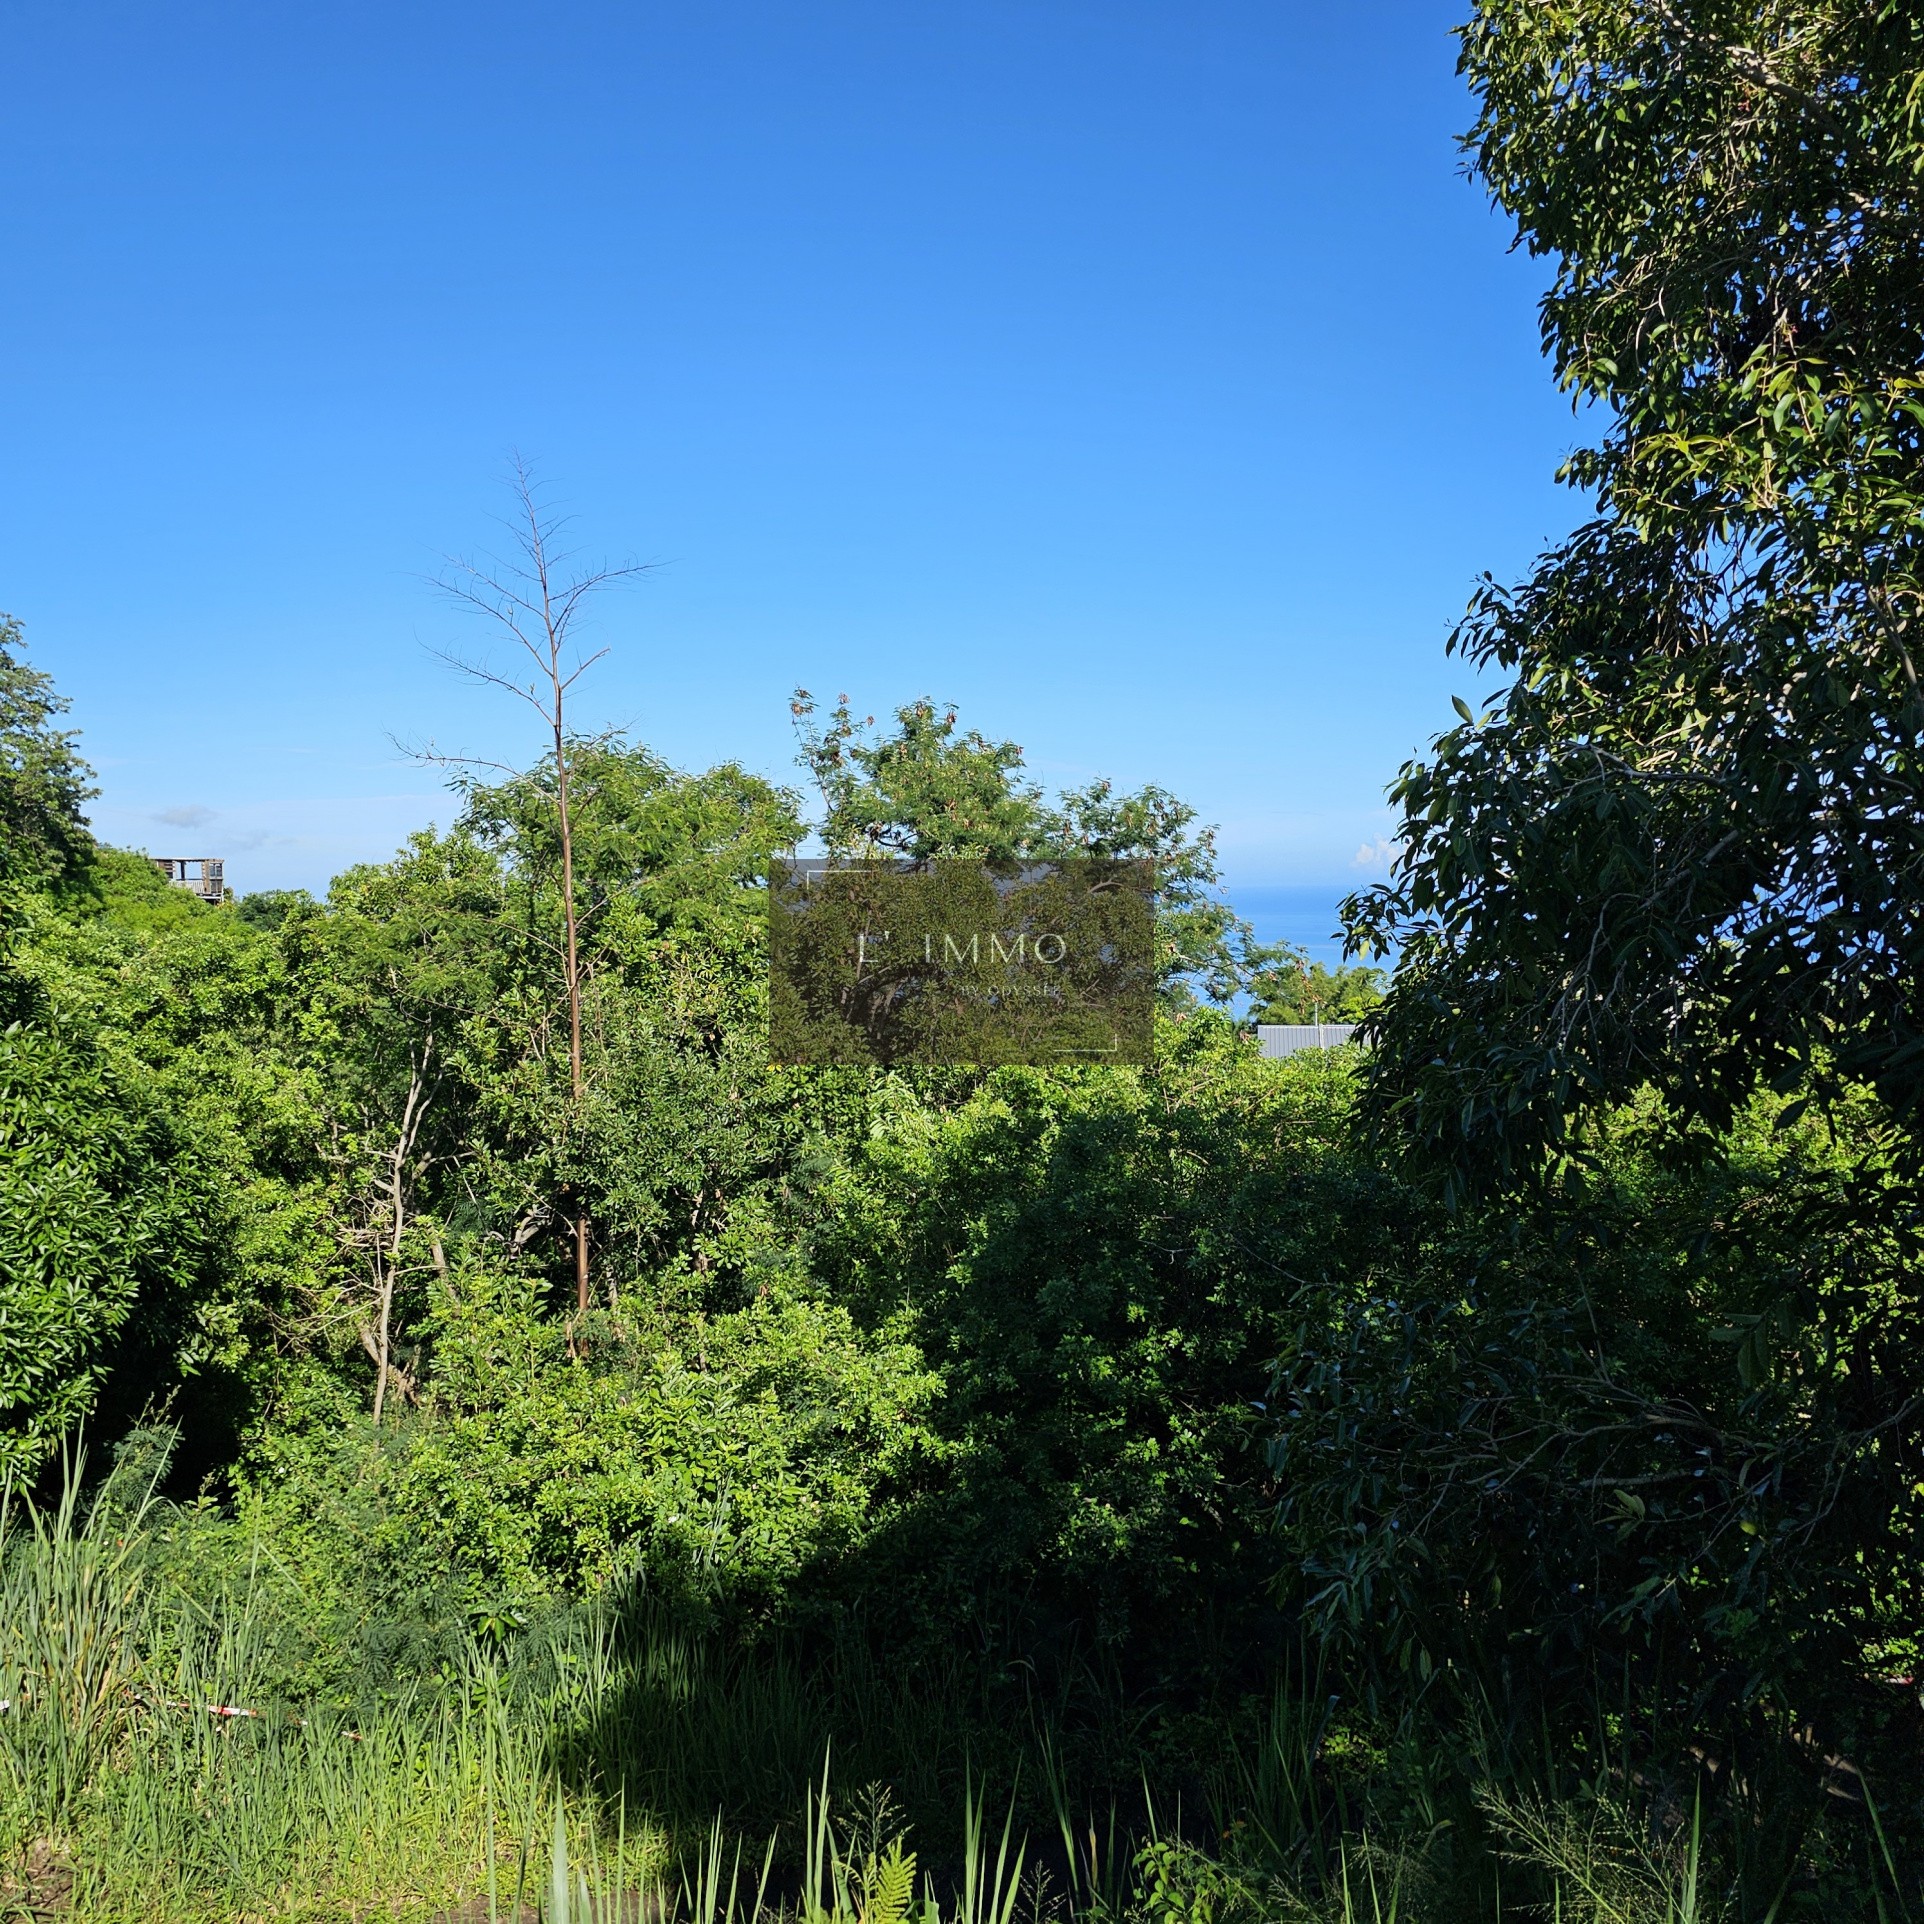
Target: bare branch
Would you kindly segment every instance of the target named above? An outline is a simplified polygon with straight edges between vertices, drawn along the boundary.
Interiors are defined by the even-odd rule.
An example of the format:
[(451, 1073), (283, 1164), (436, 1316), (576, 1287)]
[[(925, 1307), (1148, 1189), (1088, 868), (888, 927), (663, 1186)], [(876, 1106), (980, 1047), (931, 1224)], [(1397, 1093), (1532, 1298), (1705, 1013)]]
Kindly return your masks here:
[(390, 733), (388, 737), (391, 746), (408, 759), (422, 765), (449, 768), (487, 768), (511, 778), (521, 772), (512, 765), (465, 753), (439, 751), (432, 741), (419, 745), (408, 742)]
[(603, 648), (580, 662), (559, 684), (564, 692), (590, 668), (603, 658), (611, 651), (607, 648)]
[[(518, 452), (511, 457), (511, 486), (517, 513), (506, 525), (520, 559), (483, 564), (450, 558), (436, 586), (445, 597), (505, 629), (534, 666), (527, 685), (487, 664), (435, 649), (441, 659), (471, 679), (510, 694), (540, 715), (550, 738), (561, 865), (560, 882), (563, 929), (562, 973), (568, 1008), (570, 1096), (577, 1111), (584, 1101), (583, 1006), (584, 971), (574, 869), (573, 759), (582, 744), (568, 730), (567, 698), (581, 678), (609, 652), (605, 647), (584, 656), (571, 648), (574, 626), (588, 600), (599, 591), (648, 571), (643, 564), (603, 565), (561, 581), (558, 574), (573, 558), (557, 546), (565, 521), (545, 509), (531, 465)], [(579, 1194), (565, 1194), (573, 1233), (579, 1317), (590, 1307), (590, 1220)]]

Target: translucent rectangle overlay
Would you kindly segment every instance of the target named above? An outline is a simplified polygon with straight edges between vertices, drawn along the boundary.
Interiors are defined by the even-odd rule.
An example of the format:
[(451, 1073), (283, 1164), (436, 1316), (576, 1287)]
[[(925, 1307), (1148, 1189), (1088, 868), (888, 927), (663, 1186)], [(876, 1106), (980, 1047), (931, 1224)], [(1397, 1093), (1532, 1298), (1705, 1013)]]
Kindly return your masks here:
[(770, 1036), (772, 1061), (787, 1064), (1056, 1065), (1071, 1063), (1143, 1064), (1151, 1060), (1156, 969), (1153, 862), (1079, 858), (1024, 862), (776, 860), (770, 878)]

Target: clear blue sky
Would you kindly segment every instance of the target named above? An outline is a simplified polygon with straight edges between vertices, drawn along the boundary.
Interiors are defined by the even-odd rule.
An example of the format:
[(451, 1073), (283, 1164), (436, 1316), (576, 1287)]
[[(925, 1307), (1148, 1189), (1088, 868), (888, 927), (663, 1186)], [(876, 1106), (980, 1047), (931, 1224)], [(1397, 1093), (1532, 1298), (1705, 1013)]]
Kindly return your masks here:
[(101, 779), (100, 831), (155, 852), (223, 853), (238, 887), (312, 885), (448, 809), (433, 777), (397, 758), (390, 734), (521, 760), (539, 747), (523, 716), (456, 682), (422, 645), (473, 642), (423, 584), (445, 553), (487, 546), (514, 447), (548, 475), (590, 555), (662, 564), (604, 611), (583, 721), (624, 724), (684, 765), (731, 757), (794, 780), (786, 696), (797, 682), (878, 711), (926, 690), (1023, 746), (1043, 779), (1160, 780), (1217, 820), (1237, 889), (1340, 894), (1387, 825), (1382, 788), (1469, 685), (1441, 645), (1478, 572), (1516, 573), (1578, 510), (1551, 475), (1578, 432), (1538, 353), (1533, 265), (1460, 172), (1452, 137), (1469, 118), (1447, 31), (1461, 4), (927, 4), (177, 5), (12, 2), (0, 16), (6, 90), (0, 201), (0, 598), (67, 693)]

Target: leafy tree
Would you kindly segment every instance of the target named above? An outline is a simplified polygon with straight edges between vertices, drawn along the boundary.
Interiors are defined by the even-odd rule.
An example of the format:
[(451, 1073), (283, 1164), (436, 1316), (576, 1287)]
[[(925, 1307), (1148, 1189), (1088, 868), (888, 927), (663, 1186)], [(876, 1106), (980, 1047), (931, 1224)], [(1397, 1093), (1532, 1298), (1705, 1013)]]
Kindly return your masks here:
[(1032, 853), (1046, 832), (1047, 814), (1042, 789), (1021, 779), (1024, 752), (1014, 742), (992, 742), (973, 729), (957, 736), (957, 714), (924, 697), (898, 709), (894, 733), (875, 736), (873, 716), (857, 723), (844, 695), (823, 724), (816, 724), (814, 698), (799, 688), (790, 703), (801, 743), (801, 759), (815, 780), (824, 804), (822, 839), (832, 855), (855, 858), (896, 856), (918, 861), (939, 857), (1008, 860)]
[[(619, 955), (650, 949), (664, 940), (689, 948), (720, 942), (733, 952), (752, 940), (770, 852), (793, 844), (801, 832), (795, 795), (729, 762), (695, 777), (678, 772), (646, 749), (613, 735), (567, 745), (574, 797), (574, 866), (582, 944), (603, 974)], [(552, 766), (547, 764), (495, 783), (463, 780), (464, 825), (485, 845), (500, 852), (528, 906), (544, 895), (558, 907), (560, 859)]]
[(1130, 794), (1118, 794), (1104, 777), (1082, 788), (1064, 791), (1047, 821), (1045, 845), (1064, 853), (1110, 859), (1146, 858), (1156, 863), (1157, 929), (1164, 1003), (1172, 1012), (1194, 1002), (1198, 992), (1208, 1003), (1223, 1006), (1245, 987), (1262, 954), (1250, 928), (1221, 897), (1215, 827), (1196, 827), (1197, 809), (1154, 784)]
[(1277, 1568), (1262, 1447), (1270, 1366), (1292, 1322), (1297, 1275), (1342, 1277), (1394, 1246), (1381, 1178), (1351, 1152), (1347, 1065), (1325, 1058), (1280, 1064), (1257, 1059), (1220, 1015), (1163, 1024), (1154, 1069), (1000, 1070), (942, 1115), (897, 1091), (864, 1138), (850, 1144), (817, 1199), (810, 1264), (863, 1319), (908, 1333), (944, 1385), (926, 1420), (935, 1441), (895, 1496), (899, 1515), (855, 1577), (901, 1629), (939, 1639), (958, 1616), (1024, 1597), (1025, 1659), (1067, 1658), (1077, 1642), (1124, 1666), (1133, 1682), (1196, 1685), (1242, 1634), (1275, 1635), (1265, 1586)]
[(1196, 828), (1196, 810), (1156, 785), (1119, 795), (1107, 778), (1064, 792), (1053, 802), (1023, 775), (1023, 750), (1011, 741), (992, 742), (975, 730), (957, 734), (957, 714), (924, 697), (897, 710), (893, 732), (876, 734), (873, 716), (857, 722), (845, 695), (820, 723), (813, 697), (798, 688), (791, 703), (804, 762), (823, 800), (822, 839), (832, 855), (849, 858), (895, 857), (912, 860), (1094, 857), (1153, 860), (1157, 869), (1160, 972), (1165, 1004), (1181, 1008), (1201, 996), (1225, 1004), (1244, 986), (1259, 957), (1249, 928), (1221, 899), (1214, 827)]
[(83, 1415), (111, 1436), (150, 1404), (169, 1400), (193, 1431), (180, 1463), (188, 1476), (222, 1463), (265, 1384), (275, 1325), (312, 1259), (315, 1112), (307, 1079), (274, 1052), (265, 1032), (286, 981), (273, 947), (235, 918), (167, 885), (144, 856), (95, 850), (81, 891), (26, 899), (10, 957), (17, 1013), (0, 1044), (0, 1320), (11, 1334), (0, 1348), (0, 1395), (14, 1464), (35, 1462)]
[(579, 1103), (572, 1087), (569, 1011), (554, 960), (565, 938), (550, 764), (496, 784), (466, 781), (464, 816), (450, 835), (419, 835), (399, 857), (339, 877), (325, 906), (290, 915), (276, 932), (294, 976), (299, 1054), (328, 1092), (330, 1192), (338, 1254), (307, 1314), (322, 1353), (348, 1371), (373, 1363), (376, 1402), (415, 1401), (432, 1368), (432, 1305), (451, 1272), (513, 1273), (525, 1266), (561, 1285), (558, 1264), (584, 1203), (598, 1224), (599, 1303), (631, 1295), (654, 1307), (741, 1273), (768, 1237), (769, 1187), (814, 1125), (809, 1106), (767, 1068), (761, 882), (768, 846), (797, 833), (784, 793), (732, 766), (686, 777), (642, 750), (607, 740), (572, 745), (574, 874), (585, 1075)]
[[(770, 850), (793, 843), (800, 831), (793, 795), (729, 763), (693, 776), (673, 771), (649, 752), (612, 738), (575, 746), (576, 876), (588, 1045), (588, 1094), (570, 1129), (526, 1074), (518, 1086), (525, 1119), (544, 1114), (547, 1140), (558, 1147), (557, 1177), (595, 1202), (613, 1290), (686, 1264), (707, 1269), (710, 1237), (723, 1237), (734, 1211), (777, 1167), (798, 1126), (792, 1090), (768, 1075), (764, 882)], [(553, 836), (543, 768), (503, 784), (468, 786), (465, 828), (502, 861), (511, 920), (535, 942), (552, 941), (555, 917)], [(524, 1148), (523, 1170), (541, 1166)]]
[[(511, 476), (516, 511), (509, 527), (517, 553), (507, 561), (453, 563), (441, 584), (445, 594), (468, 611), (482, 616), (514, 644), (505, 672), (460, 656), (444, 656), (467, 676), (515, 696), (537, 715), (553, 746), (546, 792), (553, 816), (562, 939), (557, 956), (567, 1015), (571, 1102), (578, 1111), (587, 1095), (583, 1027), (583, 978), (575, 892), (573, 731), (567, 699), (580, 679), (607, 651), (582, 658), (575, 649), (574, 632), (585, 604), (603, 589), (640, 573), (638, 566), (605, 567), (564, 578), (568, 557), (558, 549), (564, 522), (544, 507), (532, 470), (517, 455)], [(591, 1221), (575, 1199), (572, 1217), (577, 1315), (585, 1315), (590, 1305)]]
[(1729, 1119), (1757, 1084), (1866, 1078), (1904, 1119), (1924, 1096), (1923, 695), (1917, 669), (1924, 511), (1924, 131), (1916, 117), (1924, 22), (1912, 6), (1805, 0), (1593, 0), (1563, 8), (1485, 0), (1463, 33), (1462, 63), (1482, 107), (1467, 149), (1523, 244), (1555, 265), (1542, 328), (1559, 380), (1607, 424), (1565, 473), (1596, 499), (1596, 515), (1514, 589), (1486, 580), (1451, 646), (1511, 680), (1484, 715), (1470, 713), (1397, 783), (1404, 853), (1393, 881), (1351, 904), (1356, 939), (1404, 952), (1373, 1057), (1377, 1095), (1468, 1182), (1529, 1164), (1581, 1108), (1655, 1081), (1693, 1114)]
[[(1401, 772), (1398, 869), (1345, 910), (1358, 948), (1401, 951), (1366, 1069), (1373, 1114), (1466, 1212), (1427, 1263), (1386, 1289), (1317, 1310), (1336, 1345), (1312, 1335), (1284, 1365), (1281, 1456), (1307, 1594), (1351, 1612), (1350, 1629), (1415, 1673), (1510, 1652), (1491, 1701), (1528, 1700), (1522, 1652), (1557, 1676), (1545, 1699), (1572, 1730), (1597, 1663), (1676, 1712), (1671, 1739), (1713, 1748), (1806, 1720), (1840, 1745), (1897, 1724), (1881, 1673), (1915, 1616), (1924, 1332), (1917, 1211), (1924, 1081), (1924, 700), (1916, 669), (1924, 524), (1924, 254), (1919, 248), (1924, 20), (1912, 6), (1804, 0), (1480, 0), (1461, 45), (1480, 110), (1467, 150), (1524, 245), (1553, 264), (1542, 329), (1558, 378), (1602, 429), (1565, 471), (1595, 511), (1518, 586), (1484, 580), (1451, 647), (1508, 684)], [(1830, 1154), (1805, 1139), (1813, 1097), (1836, 1133)]]
[(0, 1473), (33, 1468), (92, 1407), (119, 1345), (138, 1316), (157, 1322), (178, 1314), (210, 1252), (205, 1228), (196, 1221), (195, 1186), (167, 1116), (114, 1076), (83, 1041), (16, 1022), (0, 1034), (0, 1328)]
[(1385, 978), (1383, 971), (1363, 964), (1331, 969), (1284, 945), (1274, 961), (1267, 961), (1252, 978), (1250, 1021), (1260, 1024), (1360, 1023), (1381, 1005)]
[(309, 911), (314, 907), (313, 898), (304, 890), (270, 890), (250, 893), (235, 902), (235, 912), (246, 925), (268, 932), (278, 930), (291, 918)]
[[(323, 1268), (307, 1310), (315, 1325), (348, 1335), (374, 1365), (373, 1414), (378, 1425), (392, 1392), (409, 1399), (417, 1392), (412, 1370), (395, 1366), (401, 1328), (428, 1269), (446, 1266), (434, 1201), (466, 1176), (476, 1156), (476, 1107), (527, 1059), (526, 1022), (540, 1024), (552, 1008), (520, 933), (503, 914), (507, 892), (497, 859), (465, 835), (439, 836), (420, 832), (394, 861), (349, 870), (332, 887), (326, 911), (295, 912), (275, 932), (295, 980), (297, 1032), (292, 1045), (323, 1087), (330, 1117), (328, 1206), (338, 1259)], [(545, 1227), (554, 1217), (550, 1202), (524, 1180), (519, 1201)]]
[(12, 617), (0, 614), (0, 887), (44, 887), (75, 873), (93, 845), (81, 810), (95, 791), (90, 784), (91, 770), (77, 752), (75, 734), (52, 725), (70, 704), (55, 692), (50, 677), (26, 663), (22, 626)]
[(845, 1311), (780, 1282), (731, 1312), (668, 1324), (631, 1308), (594, 1314), (571, 1333), (525, 1278), (462, 1263), (435, 1287), (422, 1324), (433, 1358), (412, 1404), (380, 1431), (369, 1429), (331, 1383), (313, 1377), (293, 1385), (282, 1420), (262, 1433), (242, 1478), (241, 1513), (276, 1543), (318, 1603), (322, 1632), (348, 1631), (373, 1594), (401, 1619), (533, 1606), (627, 1580), (698, 1618), (716, 1609), (760, 1615), (776, 1609), (813, 1559), (852, 1554), (889, 1519), (881, 1487), (927, 1444), (921, 1416), (939, 1386), (908, 1345), (861, 1331)]
[(1723, 1140), (1689, 1163), (1675, 1155), (1675, 1121), (1650, 1094), (1586, 1126), (1584, 1172), (1538, 1206), (1440, 1216), (1405, 1200), (1416, 1235), (1362, 1288), (1353, 1269), (1298, 1291), (1274, 1390), (1279, 1517), (1297, 1601), (1340, 1668), (1383, 1709), (1463, 1708), (1550, 1734), (1564, 1759), (1590, 1754), (1599, 1677), (1635, 1710), (1623, 1742), (1737, 1748), (1756, 1762), (1784, 1717), (1813, 1719), (1865, 1761), (1879, 1741), (1908, 1742), (1906, 1712), (1874, 1673), (1909, 1658), (1917, 1615), (1919, 1506), (1905, 1450), (1892, 1447), (1874, 1382), (1895, 1239), (1865, 1207), (1865, 1189), (1882, 1181), (1874, 1104), (1863, 1099), (1824, 1128), (1812, 1116), (1783, 1128), (1784, 1100), (1760, 1096)]

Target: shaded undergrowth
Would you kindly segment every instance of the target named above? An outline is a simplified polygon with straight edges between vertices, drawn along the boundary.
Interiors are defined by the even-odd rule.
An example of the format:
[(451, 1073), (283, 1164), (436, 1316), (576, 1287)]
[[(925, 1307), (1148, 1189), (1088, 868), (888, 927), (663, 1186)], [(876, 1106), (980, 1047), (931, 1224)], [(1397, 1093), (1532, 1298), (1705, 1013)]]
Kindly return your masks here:
[(1599, 1774), (1589, 1783), (1472, 1735), (1375, 1730), (1351, 1717), (1312, 1663), (1284, 1665), (1267, 1696), (1174, 1712), (1115, 1701), (1093, 1666), (1068, 1685), (951, 1662), (892, 1671), (850, 1625), (826, 1639), (731, 1641), (629, 1601), (561, 1612), (540, 1625), (463, 1624), (432, 1671), (371, 1677), (339, 1700), (273, 1700), (276, 1585), (258, 1560), (199, 1587), (183, 1584), (151, 1487), (114, 1476), (87, 1502), (73, 1473), (50, 1507), (8, 1498), (0, 1538), (0, 1916), (68, 1914), (101, 1919), (652, 1918), (659, 1924), (1030, 1924), (1082, 1918), (1149, 1924), (1242, 1924), (1260, 1919), (1435, 1920), (1509, 1915), (1629, 1924), (1905, 1916), (1913, 1899), (1871, 1795), (1798, 1806), (1787, 1787)]

